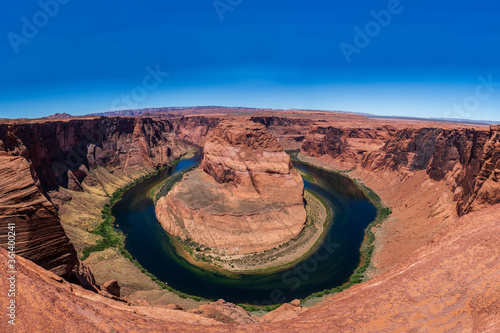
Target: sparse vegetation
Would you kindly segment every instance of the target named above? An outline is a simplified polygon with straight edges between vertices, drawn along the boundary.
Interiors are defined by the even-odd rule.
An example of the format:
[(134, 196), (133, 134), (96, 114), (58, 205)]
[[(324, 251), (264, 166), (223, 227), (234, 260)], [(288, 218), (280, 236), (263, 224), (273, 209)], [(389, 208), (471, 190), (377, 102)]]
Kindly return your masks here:
[[(354, 179), (351, 179), (355, 184), (375, 206), (378, 212), (377, 217), (373, 222), (369, 224), (365, 230), (365, 237), (360, 250), (360, 263), (347, 282), (340, 286), (315, 293), (302, 300), (305, 301), (312, 298), (319, 298), (331, 294), (337, 293), (347, 289), (356, 284), (363, 282), (366, 278), (365, 273), (371, 264), (371, 260), (375, 247), (375, 235), (373, 229), (379, 225), (389, 217), (392, 213), (392, 209), (384, 205), (379, 195), (374, 191), (358, 181)], [(294, 151), (289, 153), (293, 161), (299, 162), (306, 165), (321, 169), (328, 172), (341, 174), (344, 175), (353, 170), (339, 171), (334, 171), (297, 159), (298, 151)]]
[(304, 179), (308, 181), (313, 182), (315, 181), (314, 177), (311, 176), (311, 175), (304, 171), (299, 169), (297, 169), (297, 170), (302, 177)]
[[(180, 160), (176, 160), (164, 168), (154, 171), (135, 180), (126, 186), (114, 192), (109, 201), (102, 210), (101, 215), (102, 222), (91, 232), (101, 237), (97, 244), (83, 249), (83, 255), (81, 259), (85, 260), (91, 253), (101, 251), (113, 247), (118, 249), (123, 256), (129, 260), (143, 273), (162, 288), (174, 293), (182, 298), (188, 298), (198, 301), (213, 301), (201, 297), (184, 293), (174, 289), (163, 282), (149, 272), (136, 261), (124, 247), (124, 236), (113, 228), (114, 218), (111, 213), (112, 206), (120, 200), (123, 194), (129, 189), (146, 179), (154, 176), (165, 169), (176, 164)], [(366, 271), (370, 265), (374, 250), (375, 234), (372, 230), (392, 214), (392, 210), (384, 205), (381, 199), (373, 190), (354, 180), (352, 181), (363, 191), (366, 196), (377, 208), (379, 216), (365, 229), (365, 239), (360, 250), (361, 254), (360, 264), (346, 283), (341, 286), (317, 292), (301, 300), (302, 302), (314, 298), (319, 298), (345, 290), (356, 284), (364, 281)], [(183, 241), (179, 236), (175, 238), (191, 256), (196, 249), (196, 259), (215, 265), (214, 260), (222, 260), (219, 256), (206, 255), (202, 252), (212, 250), (189, 239)], [(169, 191), (177, 182), (181, 180), (185, 173), (191, 171), (194, 167), (168, 178), (164, 183), (156, 187), (157, 192), (153, 199), (155, 202)], [(277, 309), (281, 304), (261, 306), (248, 304), (237, 304), (249, 312), (257, 312), (261, 311), (268, 312)], [(334, 173), (346, 173), (333, 171), (300, 161), (302, 163)], [(291, 155), (293, 161), (299, 161), (296, 157), (299, 151), (294, 151), (295, 156)], [(322, 204), (326, 205), (322, 198), (311, 192), (310, 193), (320, 200)], [(314, 180), (309, 174), (300, 172), (302, 176), (308, 180), (307, 176)], [(288, 245), (284, 244), (273, 250), (278, 250)], [(261, 257), (258, 262), (268, 261)], [(153, 191), (149, 191), (150, 198)], [(329, 208), (327, 214), (331, 214)]]
[(177, 295), (182, 298), (189, 298), (198, 301), (213, 301), (199, 296), (191, 295), (178, 291), (161, 281), (154, 275), (146, 270), (124, 247), (124, 236), (113, 228), (114, 218), (111, 211), (114, 204), (118, 202), (126, 191), (148, 178), (154, 177), (164, 170), (177, 164), (181, 160), (176, 160), (162, 168), (138, 178), (124, 187), (119, 189), (114, 192), (109, 201), (103, 208), (101, 212), (101, 217), (102, 221), (92, 232), (92, 233), (101, 237), (101, 238), (96, 245), (83, 248), (81, 260), (87, 259), (91, 253), (103, 251), (108, 248), (117, 248), (123, 257), (127, 258), (130, 261), (144, 274), (148, 276), (154, 282), (158, 284), (161, 288), (169, 291)]
[(248, 304), (244, 304), (240, 303), (241, 304), (236, 304), (249, 312), (258, 312), (260, 311), (269, 312), (274, 310), (281, 306), (283, 304), (279, 304), (262, 306)]
[(170, 177), (164, 182), (156, 187), (160, 189), (155, 193), (157, 194), (153, 196), (153, 191), (154, 190), (150, 191), (149, 195), (153, 200), (156, 203), (161, 197), (166, 196), (173, 186), (181, 180), (185, 174), (195, 169), (198, 166), (193, 166), (193, 167), (178, 173)]
[(112, 207), (121, 199), (123, 194), (128, 190), (146, 179), (156, 176), (161, 172), (179, 163), (180, 159), (173, 161), (166, 166), (144, 175), (136, 179), (125, 186), (117, 190), (111, 195), (108, 203), (103, 208), (101, 212), (101, 218), (102, 222), (92, 231), (93, 234), (101, 236), (101, 238), (96, 245), (84, 248), (82, 251), (83, 254), (81, 260), (85, 260), (91, 253), (105, 250), (107, 248), (119, 246), (123, 241), (123, 235), (120, 234), (113, 228), (114, 218), (111, 211)]

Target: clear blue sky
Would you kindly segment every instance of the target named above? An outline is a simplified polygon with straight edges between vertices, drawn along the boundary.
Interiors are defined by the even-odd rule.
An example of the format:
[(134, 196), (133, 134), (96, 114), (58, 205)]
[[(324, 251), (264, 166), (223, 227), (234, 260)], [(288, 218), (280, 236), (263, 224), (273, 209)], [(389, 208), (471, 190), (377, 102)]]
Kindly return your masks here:
[[(500, 120), (500, 2), (491, 0), (463, 1), (400, 0), (381, 1), (341, 0), (282, 1), (246, 0), (193, 0), (188, 1), (146, 0), (140, 1), (24, 0), (6, 2), (0, 14), (1, 37), (0, 48), (0, 117), (41, 117), (61, 111), (76, 115), (133, 107), (215, 105), (282, 108), (300, 108), (353, 111), (392, 115)], [(157, 83), (148, 76), (148, 68), (170, 73), (167, 77), (162, 74)]]

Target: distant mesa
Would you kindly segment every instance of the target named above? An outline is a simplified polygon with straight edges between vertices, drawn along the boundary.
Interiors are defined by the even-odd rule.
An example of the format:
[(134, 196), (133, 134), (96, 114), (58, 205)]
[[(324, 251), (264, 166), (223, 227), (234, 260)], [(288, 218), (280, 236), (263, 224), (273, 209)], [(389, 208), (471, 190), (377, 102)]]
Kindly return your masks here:
[(42, 118), (45, 119), (49, 119), (66, 118), (72, 118), (73, 116), (67, 113), (55, 113), (55, 114), (45, 117)]
[(281, 245), (296, 237), (303, 229), (306, 219), (306, 213), (304, 201), (304, 185), (301, 177), (293, 167), (290, 158), (277, 141), (262, 124), (242, 120), (221, 122), (213, 131), (205, 143), (201, 167), (189, 173), (164, 197), (157, 202), (156, 213), (159, 221), (165, 230), (171, 234), (228, 255), (261, 252)]

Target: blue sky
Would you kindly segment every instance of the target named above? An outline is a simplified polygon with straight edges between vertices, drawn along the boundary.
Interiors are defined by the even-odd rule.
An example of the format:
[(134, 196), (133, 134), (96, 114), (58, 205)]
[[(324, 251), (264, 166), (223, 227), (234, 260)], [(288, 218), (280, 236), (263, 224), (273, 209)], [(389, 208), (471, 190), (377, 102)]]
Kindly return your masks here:
[[(19, 2), (9, 1), (0, 14), (1, 37), (0, 48), (0, 117), (40, 117), (63, 111), (76, 115), (120, 109), (166, 106), (216, 105), (281, 108), (300, 108), (364, 112), (385, 115), (462, 118), (500, 120), (500, 19), (500, 3), (492, 0), (482, 1), (379, 0), (367, 1), (338, 0), (334, 1), (193, 0), (189, 1), (149, 0), (139, 1), (28, 0)], [(151, 71), (162, 72), (158, 81), (149, 76)]]

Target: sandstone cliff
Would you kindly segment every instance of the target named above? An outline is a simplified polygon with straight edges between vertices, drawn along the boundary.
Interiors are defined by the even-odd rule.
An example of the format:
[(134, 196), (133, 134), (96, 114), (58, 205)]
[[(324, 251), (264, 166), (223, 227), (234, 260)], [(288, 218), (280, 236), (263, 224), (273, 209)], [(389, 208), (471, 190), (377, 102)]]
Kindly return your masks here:
[[(396, 129), (389, 126), (361, 129), (329, 126), (313, 128), (303, 141), (302, 154), (314, 157), (329, 156), (331, 162), (340, 168), (349, 169), (360, 168), (376, 172), (381, 172), (387, 170), (397, 172), (404, 181), (416, 171), (425, 170), (430, 179), (438, 181), (445, 180), (454, 193), (457, 211), (460, 215), (500, 202), (500, 193), (497, 186), (496, 173), (498, 157), (498, 127), (493, 125), (490, 131), (464, 128), (452, 129), (413, 126), (409, 128)], [(486, 187), (482, 187), (486, 181)]]
[[(175, 136), (172, 123), (167, 120), (156, 120), (149, 118), (118, 118), (89, 117), (61, 120), (49, 120), (11, 121), (0, 124), (0, 152), (8, 153), (22, 167), (18, 170), (5, 171), (5, 177), (16, 176), (19, 183), (25, 182), (31, 184), (28, 194), (18, 189), (15, 183), (8, 183), (11, 197), (21, 213), (16, 218), (26, 224), (26, 236), (18, 245), (23, 249), (20, 253), (47, 268), (52, 268), (51, 260), (60, 260), (63, 268), (55, 268), (58, 274), (67, 274), (75, 263), (75, 253), (73, 245), (63, 245), (63, 240), (67, 242), (67, 234), (79, 253), (85, 246), (94, 245), (99, 237), (90, 233), (100, 222), (100, 211), (114, 191), (137, 178), (166, 164), (185, 153), (186, 148)], [(13, 207), (10, 211), (5, 210), (0, 213), (0, 219), (16, 213)], [(59, 225), (59, 216), (65, 231)], [(38, 251), (43, 242), (44, 251)]]
[(296, 117), (274, 116), (255, 116), (250, 119), (255, 122), (265, 125), (268, 130), (278, 141), (285, 150), (296, 150), (301, 148), (302, 142), (309, 131), (310, 127), (314, 122), (314, 120), (307, 117)]
[(44, 190), (49, 191), (61, 187), (73, 190), (81, 190), (81, 182), (89, 176), (90, 170), (100, 167), (130, 171), (137, 170), (152, 170), (157, 167), (166, 164), (175, 158), (181, 155), (182, 150), (175, 141), (172, 123), (167, 120), (154, 120), (150, 118), (101, 118), (76, 119), (61, 121), (48, 121), (13, 124), (0, 124), (0, 149), (8, 152), (13, 155), (24, 156), (29, 162), (33, 171), (38, 175)]
[(188, 117), (181, 117), (177, 119), (173, 119), (172, 122), (174, 126), (174, 130), (177, 136), (182, 139), (187, 140), (196, 144), (200, 146), (203, 146), (209, 134), (218, 124), (222, 119), (218, 117), (194, 116), (190, 116)]
[[(461, 215), (498, 202), (497, 191), (493, 185), (495, 177), (491, 170), (495, 165), (488, 166), (495, 162), (495, 143), (499, 139), (492, 133), (498, 133), (497, 127), (493, 127), (490, 131), (443, 123), (408, 122), (394, 121), (389, 126), (388, 121), (370, 119), (354, 115), (303, 111), (303, 112), (283, 112), (265, 113), (249, 117), (252, 121), (265, 125), (285, 149), (301, 149), (302, 154), (314, 157), (330, 157), (329, 161), (338, 168), (346, 170), (361, 168), (373, 171), (395, 171), (404, 179), (412, 175), (414, 171), (425, 170), (431, 179), (439, 181), (445, 180), (454, 193), (457, 212)], [(171, 118), (176, 134), (181, 138), (203, 145), (208, 135), (224, 116), (213, 114), (193, 115), (178, 118)], [(486, 179), (491, 176), (481, 194), (477, 193)], [(492, 159), (489, 163), (483, 164), (489, 153)], [(245, 115), (234, 118), (245, 119)]]
[(283, 150), (274, 137), (267, 132), (264, 126), (251, 122), (222, 122), (211, 134), (204, 147), (203, 158), (200, 169), (190, 173), (165, 196), (157, 202), (156, 212), (159, 221), (169, 233), (209, 247), (227, 254), (242, 254), (261, 251), (278, 246), (297, 236), (302, 231), (306, 218), (303, 195), (304, 186), (301, 177), (293, 168), (290, 158)]
[[(499, 296), (498, 227), (499, 205), (485, 208), (498, 202), (499, 148), (499, 129), (465, 128), (461, 125), (391, 122), (362, 119), (346, 116), (341, 119), (323, 114), (304, 113), (304, 120), (301, 115), (256, 116), (253, 120), (266, 126), (281, 142), (291, 142), (293, 147), (302, 146), (302, 153), (315, 157), (326, 165), (346, 169), (357, 168), (350, 175), (359, 178), (378, 192), (385, 201), (390, 197), (394, 215), (377, 230), (377, 247), (373, 262), (378, 263), (383, 254), (391, 258), (383, 264), (389, 268), (371, 280), (337, 295), (303, 313), (290, 315), (271, 313), (268, 317), (293, 320), (239, 326), (213, 326), (216, 322), (191, 313), (148, 306), (131, 307), (88, 292), (66, 282), (26, 260), (19, 258), (18, 290), (20, 330), (91, 331), (131, 330), (224, 332), (229, 331), (375, 331), (418, 330), (424, 328), (434, 331), (500, 331), (500, 305)], [(85, 132), (95, 137), (92, 125), (106, 122), (100, 118), (53, 121), (57, 125), (36, 121), (0, 125), (0, 151), (9, 151), (2, 158), (15, 160), (17, 170), (0, 166), (0, 176), (16, 182), (0, 182), (0, 218), (13, 216), (24, 226), (32, 218), (43, 216), (43, 223), (53, 223), (55, 209), (42, 195), (59, 202), (54, 189), (59, 189), (59, 195), (70, 193), (72, 203), (78, 201), (78, 193), (101, 198), (104, 202), (112, 189), (164, 162), (162, 146), (171, 147), (171, 158), (184, 149), (173, 136), (174, 132), (182, 139), (190, 139), (189, 133), (193, 130), (193, 141), (205, 143), (207, 134), (220, 122), (220, 117), (185, 117), (183, 126), (178, 118), (168, 120), (110, 118), (112, 131), (106, 133), (103, 142), (86, 138)], [(37, 230), (26, 244), (26, 256), (36, 245), (36, 235), (42, 235), (52, 247), (43, 250), (54, 254), (62, 237), (53, 227), (55, 237)], [(209, 168), (221, 179), (239, 179), (220, 167)], [(6, 272), (7, 253), (0, 248), (0, 271)], [(472, 213), (457, 219), (449, 211), (453, 197), (458, 214)], [(220, 303), (197, 311), (212, 316)], [(236, 182), (219, 183), (205, 172), (200, 174), (213, 180), (214, 186), (224, 186)], [(95, 149), (77, 145), (84, 140), (94, 142)], [(232, 309), (224, 309), (222, 313), (228, 321), (233, 315)], [(83, 162), (77, 165), (71, 157), (76, 152)], [(49, 259), (57, 270), (70, 262), (58, 263)], [(71, 249), (60, 253), (61, 258), (71, 258)], [(62, 175), (52, 168), (52, 162), (63, 171)], [(6, 307), (6, 297), (0, 299), (2, 308)], [(81, 200), (81, 206), (87, 208), (89, 201)], [(8, 331), (3, 320), (0, 331)], [(22, 175), (16, 173), (23, 162)], [(252, 322), (244, 315), (242, 323)]]
[(500, 126), (492, 126), (488, 140), (484, 146), (480, 162), (476, 161), (475, 166), (479, 168), (479, 172), (473, 172), (477, 175), (472, 184), (462, 190), (463, 193), (459, 208), (461, 212), (466, 213), (472, 211), (476, 211), (494, 204), (500, 202)]
[[(55, 208), (49, 200), (40, 191), (39, 182), (33, 178), (28, 162), (22, 157), (10, 155), (0, 151), (0, 246), (4, 248), (8, 247), (8, 232), (13, 230), (15, 252), (60, 276), (68, 277), (77, 261), (76, 252), (65, 233), (61, 225)], [(13, 223), (16, 229), (8, 230), (9, 223)]]

